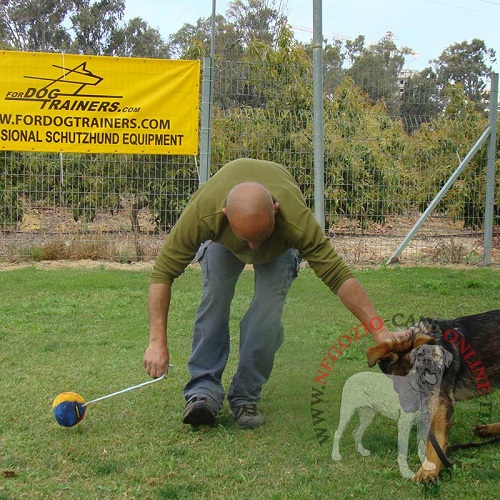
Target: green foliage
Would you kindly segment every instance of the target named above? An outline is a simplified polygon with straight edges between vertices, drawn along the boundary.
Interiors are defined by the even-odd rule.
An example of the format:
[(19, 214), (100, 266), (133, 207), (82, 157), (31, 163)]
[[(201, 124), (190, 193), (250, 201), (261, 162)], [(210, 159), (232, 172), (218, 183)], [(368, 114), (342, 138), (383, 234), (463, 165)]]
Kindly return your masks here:
[[(461, 85), (447, 87), (447, 103), (445, 112), (424, 125), (412, 136), (405, 154), (408, 159), (418, 155), (425, 168), (416, 172), (415, 187), (418, 191), (418, 198), (423, 210), (450, 176), (486, 128), (487, 121), (483, 114), (475, 110), (474, 103), (467, 98)], [(482, 227), (483, 222), (486, 181), (485, 167), (486, 163), (486, 148), (483, 148), (472, 160), (441, 203), (440, 210), (456, 220), (462, 220), (465, 227), (476, 228)]]
[(0, 42), (5, 46), (11, 49), (27, 51), (50, 51), (59, 50), (70, 43), (70, 37), (65, 28), (64, 23), (73, 4), (73, 0), (51, 0), (34, 2), (29, 0), (13, 0), (0, 2)]
[(53, 154), (39, 153), (35, 154), (18, 152), (20, 153), (14, 153), (17, 165), (16, 172), (17, 187), (23, 194), (24, 199), (35, 205), (42, 206), (49, 206), (62, 203), (61, 190), (64, 179), (64, 175), (61, 169), (59, 155)]
[(103, 0), (91, 2), (91, 0), (74, 0), (74, 9), (70, 16), (74, 33), (74, 38), (71, 45), (71, 51), (76, 53), (89, 54), (102, 54), (106, 53), (113, 32), (116, 28), (116, 23), (123, 18), (125, 7), (125, 0)]
[(137, 17), (130, 20), (125, 26), (112, 30), (109, 43), (105, 51), (105, 55), (115, 55), (123, 57), (169, 58), (169, 51), (158, 30), (149, 26), (143, 19)]
[(0, 226), (7, 227), (17, 224), (22, 220), (23, 214), (23, 209), (19, 194), (19, 189), (15, 187), (10, 182), (7, 184), (0, 175)]
[(147, 186), (147, 191), (150, 202), (149, 208), (152, 213), (153, 222), (158, 230), (170, 230), (180, 216), (194, 190), (192, 183), (187, 183), (183, 180), (197, 176), (197, 173), (191, 171), (192, 167), (184, 161), (184, 158), (179, 156), (161, 156), (153, 165), (150, 175), (151, 180)]
[(122, 208), (124, 199), (138, 209), (149, 206), (152, 221), (158, 230), (168, 230), (176, 222), (193, 191), (196, 183), (185, 181), (197, 177), (189, 159), (183, 156), (156, 155), (66, 154), (62, 155), (42, 153), (5, 153), (4, 172), (0, 177), (1, 196), (0, 201), (0, 221), (3, 227), (22, 221), (24, 200), (28, 205), (42, 208), (60, 206), (72, 209), (74, 221), (89, 222), (95, 221), (98, 211), (113, 212)]
[(492, 72), (492, 68), (491, 63), (496, 62), (496, 55), (495, 50), (488, 48), (483, 40), (475, 38), (470, 42), (464, 41), (459, 43), (455, 43), (445, 49), (439, 57), (431, 62), (432, 71), (435, 73), (438, 85), (445, 86), (447, 85), (460, 84), (464, 87), (466, 95), (471, 101), (475, 103), (477, 109), (483, 111), (483, 101), (486, 96), (486, 88), (485, 77)]
[[(450, 86), (440, 99), (445, 112), (429, 111), (428, 122), (412, 130), (412, 135), (408, 135), (408, 122), (392, 115), (382, 100), (375, 103), (348, 77), (337, 88), (333, 96), (324, 101), (325, 199), (331, 209), (326, 215), (327, 225), (334, 224), (342, 216), (358, 219), (363, 229), (373, 222), (385, 223), (387, 216), (415, 210), (410, 201), (416, 199), (418, 209), (423, 211), (485, 129), (487, 122), (483, 114), (475, 110), (472, 102), (468, 100), (461, 86)], [(314, 198), (312, 169), (303, 166), (313, 155), (312, 91), (309, 59), (290, 45), (276, 51), (262, 44), (254, 44), (249, 48), (248, 59), (261, 60), (260, 64), (250, 63), (246, 68), (248, 90), (244, 106), (233, 106), (225, 109), (215, 108), (212, 157), (214, 165), (220, 165), (229, 160), (237, 149), (239, 156), (257, 156), (287, 165), (297, 180), (308, 201)], [(486, 148), (482, 148), (439, 207), (441, 212), (471, 228), (481, 228), (484, 206)]]
[(58, 51), (73, 53), (141, 57), (165, 57), (169, 55), (168, 49), (158, 30), (149, 26), (142, 18), (134, 18), (124, 24), (125, 0), (49, 0), (45, 1), (13, 0), (0, 2), (0, 46), (14, 50), (51, 52)]
[(286, 19), (282, 12), (284, 7), (282, 2), (278, 0), (232, 0), (229, 4), (227, 15), (228, 19), (234, 23), (237, 27), (244, 47), (248, 47), (253, 41), (258, 40), (272, 47), (274, 47)]
[[(274, 0), (234, 0), (229, 3), (226, 17), (217, 14), (215, 19), (216, 31), (216, 60), (240, 61), (245, 51), (251, 45), (256, 42), (275, 48), (280, 31), (286, 20), (283, 14), (283, 4)], [(212, 24), (211, 17), (198, 19), (194, 25), (186, 23), (175, 33), (169, 37), (168, 47), (174, 58), (193, 58), (200, 59), (205, 55), (210, 55), (210, 43)]]
[(417, 74), (411, 76), (406, 80), (401, 98), (400, 111), (400, 115), (405, 127), (405, 130), (410, 134), (419, 129), (423, 123), (427, 123), (438, 116), (444, 106), (441, 92), (437, 84), (435, 75), (429, 70), (425, 70)]
[[(211, 18), (205, 19), (198, 19), (195, 25), (186, 23), (175, 33), (169, 36), (168, 47), (170, 52), (175, 59), (202, 59), (204, 55), (210, 54)], [(217, 15), (215, 20), (217, 33), (224, 37), (227, 23), (223, 16)], [(218, 38), (218, 46), (225, 43)]]
[(399, 97), (397, 83), (399, 75), (404, 66), (405, 56), (412, 52), (410, 48), (397, 48), (391, 37), (385, 36), (376, 44), (371, 45), (368, 49), (363, 49), (347, 72), (353, 79), (355, 83), (361, 90), (369, 95), (373, 103), (383, 100), (386, 104), (392, 115), (399, 113)]
[(19, 158), (18, 154), (11, 152), (5, 152), (4, 167), (2, 172), (0, 172), (0, 224), (5, 227), (15, 225), (22, 220), (23, 215), (22, 198), (22, 188), (19, 179), (19, 175), (22, 170), (22, 163)]
[(402, 197), (397, 195), (402, 171), (400, 157), (406, 137), (400, 122), (390, 119), (384, 106), (380, 104), (371, 107), (368, 96), (360, 91), (351, 79), (346, 79), (338, 88), (332, 100), (327, 103), (326, 110), (325, 144), (326, 176), (326, 198), (334, 209), (328, 221), (333, 224), (337, 216), (341, 215), (357, 218), (364, 228), (371, 222), (383, 223), (387, 215), (399, 213)]
[(74, 155), (68, 163), (69, 166), (66, 173), (65, 185), (66, 202), (73, 211), (73, 217), (75, 221), (81, 220), (85, 222), (93, 222), (96, 216), (98, 207), (102, 206), (102, 194), (103, 192), (102, 185), (106, 178), (102, 174), (102, 165), (97, 158), (90, 155), (81, 155), (81, 157)]
[[(325, 215), (329, 226), (345, 216), (357, 219), (363, 229), (372, 223), (384, 223), (389, 215), (424, 209), (486, 127), (483, 101), (485, 82), (496, 54), (478, 39), (449, 46), (427, 69), (408, 79), (402, 93), (398, 81), (410, 48), (398, 48), (389, 35), (366, 48), (363, 35), (354, 40), (324, 45), (325, 198), (330, 211)], [(312, 45), (297, 43), (283, 13), (286, 5), (277, 0), (232, 0), (225, 15), (216, 15), (216, 70), (211, 173), (236, 156), (255, 156), (285, 164), (294, 175), (311, 207), (314, 199), (312, 89)], [(72, 208), (75, 220), (93, 221), (98, 211), (120, 209), (122, 196), (148, 203), (156, 229), (167, 230), (174, 224), (193, 191), (198, 175), (183, 157), (158, 156), (64, 155), (64, 161), (56, 154), (11, 153), (2, 173), (1, 217), (4, 225), (21, 221), (23, 200), (38, 206), (63, 206)], [(30, 2), (26, 0), (0, 2), (0, 45), (19, 50), (63, 50), (73, 52), (129, 56), (201, 58), (210, 51), (211, 18), (199, 19), (194, 25), (186, 24), (165, 43), (158, 32), (139, 17), (124, 23), (124, 0), (94, 0)], [(484, 211), (486, 150), (480, 150), (438, 209), (470, 228), (480, 228)], [(496, 187), (495, 213), (500, 214), (500, 193)]]
[[(326, 216), (327, 224), (334, 224), (342, 215), (358, 219), (363, 229), (373, 222), (384, 223), (387, 216), (415, 210), (407, 193), (416, 193), (418, 210), (424, 209), (483, 131), (486, 124), (485, 118), (471, 107), (462, 87), (452, 86), (445, 92), (441, 90), (436, 76), (430, 69), (409, 78), (402, 95), (397, 83), (405, 58), (412, 51), (407, 48), (398, 49), (388, 36), (366, 49), (361, 36), (353, 42), (347, 42), (344, 50), (339, 43), (329, 58), (332, 64), (327, 75), (331, 83), (324, 101), (325, 199), (330, 209)], [(231, 89), (216, 87), (216, 98), (220, 104), (214, 114), (213, 164), (220, 165), (232, 157), (236, 149), (239, 156), (253, 156), (257, 151), (259, 157), (283, 163), (289, 167), (309, 202), (314, 199), (312, 169), (303, 167), (313, 157), (312, 80), (311, 47), (294, 43), (292, 32), (285, 26), (279, 34), (275, 48), (261, 40), (256, 40), (248, 46), (244, 58), (250, 65), (238, 65), (237, 70), (241, 76), (233, 78), (240, 86), (233, 94)], [(465, 227), (480, 227), (484, 206), (484, 178), (485, 152), (484, 148), (474, 160), (441, 205), (441, 211), (456, 220), (463, 220)], [(348, 79), (341, 73), (341, 63), (348, 56), (353, 62)]]

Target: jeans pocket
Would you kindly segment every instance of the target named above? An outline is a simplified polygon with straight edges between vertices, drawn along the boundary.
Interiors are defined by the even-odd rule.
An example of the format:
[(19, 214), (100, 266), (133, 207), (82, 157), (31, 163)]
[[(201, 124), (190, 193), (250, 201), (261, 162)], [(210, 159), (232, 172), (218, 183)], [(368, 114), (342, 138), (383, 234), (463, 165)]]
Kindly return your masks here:
[(284, 296), (287, 294), (292, 283), (298, 275), (300, 269), (300, 265), (301, 259), (299, 253), (296, 249), (293, 248), (288, 251), (291, 259), (289, 270), (283, 283), (282, 292)]
[(202, 284), (204, 287), (208, 285), (209, 276), (208, 263), (206, 257), (206, 251), (208, 247), (212, 242), (210, 239), (201, 244), (195, 256), (195, 261), (199, 263), (202, 271)]

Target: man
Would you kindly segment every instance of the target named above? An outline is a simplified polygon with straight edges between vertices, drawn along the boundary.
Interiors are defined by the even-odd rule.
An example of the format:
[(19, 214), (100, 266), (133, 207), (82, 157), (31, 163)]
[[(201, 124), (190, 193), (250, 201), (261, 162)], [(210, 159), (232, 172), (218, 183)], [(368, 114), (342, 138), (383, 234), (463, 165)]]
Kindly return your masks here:
[(200, 264), (202, 271), (203, 293), (194, 324), (192, 353), (188, 365), (191, 377), (184, 390), (186, 404), (182, 422), (193, 425), (213, 424), (222, 406), (225, 395), (221, 380), (229, 353), (229, 314), (236, 283), (245, 264), (253, 264), (255, 275), (255, 293), (249, 308), (240, 324), (239, 363), (228, 392), (230, 410), (240, 427), (253, 428), (262, 425), (266, 419), (256, 410), (262, 387), (270, 377), (276, 352), (283, 340), (282, 314), (286, 295), (299, 269), (300, 258), (306, 259), (311, 267), (361, 323), (366, 326), (377, 343), (392, 336), (378, 316), (368, 296), (342, 258), (337, 254), (307, 205), (298, 186), (286, 168), (275, 163), (251, 159), (239, 159), (226, 164), (192, 196), (183, 213), (173, 228), (154, 264), (149, 293), (150, 342), (144, 356), (144, 366), (149, 376), (158, 377), (165, 373), (169, 360), (167, 341), (167, 323), (172, 283), (195, 258)]

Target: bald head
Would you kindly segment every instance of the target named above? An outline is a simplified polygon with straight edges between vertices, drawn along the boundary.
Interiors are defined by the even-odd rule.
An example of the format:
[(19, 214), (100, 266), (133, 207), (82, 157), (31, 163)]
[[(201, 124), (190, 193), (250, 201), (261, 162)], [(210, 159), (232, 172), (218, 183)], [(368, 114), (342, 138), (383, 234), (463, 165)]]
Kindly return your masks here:
[(261, 242), (270, 236), (274, 230), (275, 220), (275, 214), (279, 207), (279, 203), (275, 203), (270, 193), (265, 187), (258, 183), (254, 182), (247, 182), (236, 185), (229, 193), (226, 200), (226, 205), (223, 211), (227, 218), (236, 236), (247, 243), (253, 250), (257, 249)]

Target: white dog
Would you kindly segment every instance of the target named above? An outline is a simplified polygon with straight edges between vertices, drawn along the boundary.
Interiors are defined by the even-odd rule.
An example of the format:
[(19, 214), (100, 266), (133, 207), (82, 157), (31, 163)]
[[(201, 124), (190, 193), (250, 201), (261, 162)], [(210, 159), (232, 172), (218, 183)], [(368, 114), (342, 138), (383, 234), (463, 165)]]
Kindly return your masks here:
[[(334, 436), (332, 459), (336, 461), (341, 459), (339, 448), (340, 440), (346, 427), (357, 410), (361, 422), (353, 433), (354, 440), (357, 451), (363, 456), (368, 456), (371, 452), (362, 445), (362, 437), (377, 412), (397, 422), (398, 434), (398, 460), (399, 469), (403, 477), (410, 478), (415, 474), (409, 468), (407, 459), (408, 455), (408, 445), (410, 433), (413, 426), (417, 424), (417, 436), (419, 457), (423, 462), (425, 451), (425, 437), (422, 433), (422, 412), (418, 409), (409, 413), (403, 409), (398, 393), (394, 390), (393, 381), (390, 377), (382, 373), (374, 372), (360, 372), (353, 375), (345, 382), (342, 393), (342, 399), (338, 426)], [(406, 410), (411, 409), (405, 404)]]
[(357, 409), (360, 419), (360, 424), (353, 434), (356, 448), (361, 455), (366, 456), (371, 453), (362, 444), (363, 435), (377, 412), (397, 422), (398, 432), (398, 461), (399, 469), (403, 477), (410, 478), (414, 475), (407, 463), (409, 435), (413, 426), (417, 424), (417, 447), (420, 460), (424, 467), (431, 469), (436, 466), (426, 460), (425, 449), (431, 422), (436, 410), (436, 403), (444, 370), (452, 363), (452, 355), (440, 346), (432, 345), (423, 345), (411, 351), (411, 371), (405, 376), (388, 375), (378, 372), (362, 372), (354, 374), (344, 383), (338, 428), (334, 435), (332, 459), (336, 461), (341, 459), (339, 448), (340, 440), (346, 427)]

